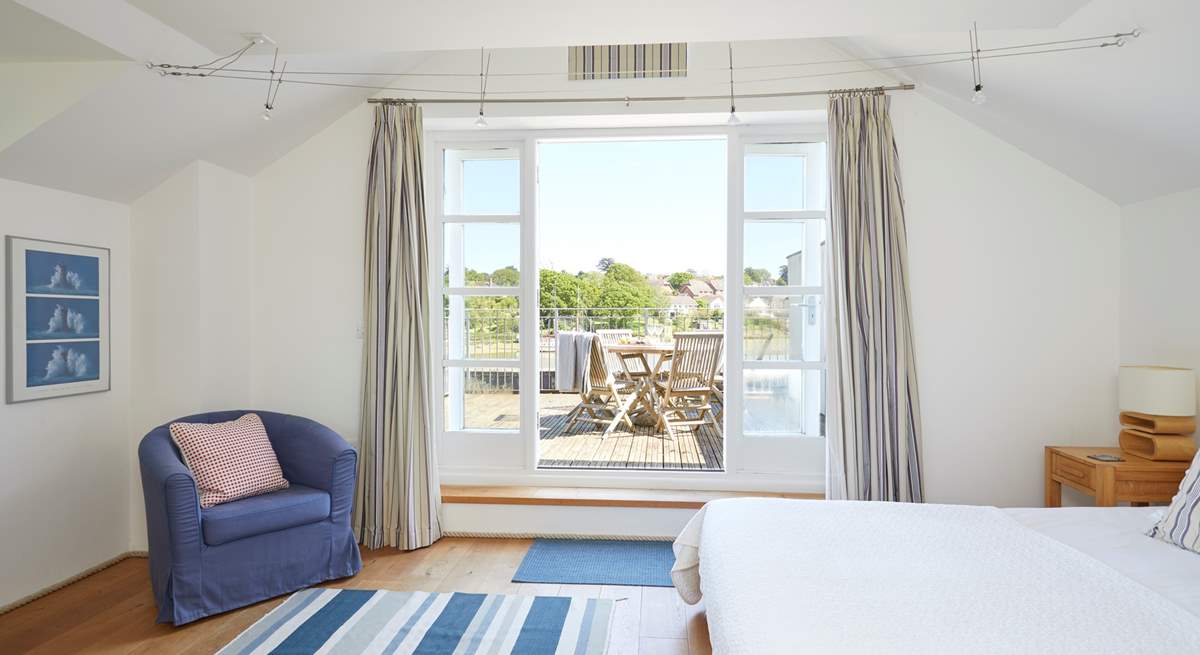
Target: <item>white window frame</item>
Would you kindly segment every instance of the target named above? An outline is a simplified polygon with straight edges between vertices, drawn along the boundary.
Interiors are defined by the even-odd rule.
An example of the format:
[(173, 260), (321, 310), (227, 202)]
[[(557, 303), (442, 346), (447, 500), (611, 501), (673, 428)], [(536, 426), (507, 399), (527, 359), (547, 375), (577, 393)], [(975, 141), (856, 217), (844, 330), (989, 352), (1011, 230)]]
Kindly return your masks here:
[[(819, 437), (789, 438), (746, 438), (742, 433), (742, 368), (744, 331), (743, 244), (743, 143), (826, 141), (824, 124), (794, 124), (759, 128), (752, 126), (545, 129), (469, 131), (426, 131), (426, 196), (430, 227), (430, 279), (431, 323), (435, 385), (434, 431), (439, 444), (441, 482), (448, 484), (497, 484), (559, 486), (624, 486), (644, 488), (763, 489), (818, 493), (824, 490), (825, 440)], [(526, 335), (538, 335), (537, 176), (537, 146), (539, 142), (679, 138), (719, 137), (726, 139), (728, 187), (725, 320), (727, 349), (724, 471), (563, 470), (538, 468), (539, 401), (538, 339)], [(455, 360), (452, 364), (443, 359), (441, 302), (443, 293), (496, 295), (493, 287), (480, 291), (467, 288), (442, 289), (443, 225), (447, 222), (512, 222), (521, 225), (520, 286), (514, 291), (520, 302), (521, 357), (518, 364), (505, 359), (504, 368), (518, 368), (521, 382), (519, 431), (445, 430), (442, 397), (444, 364), (491, 365), (480, 360)], [(521, 214), (517, 216), (443, 214), (443, 150), (518, 147), (521, 155)], [(760, 362), (764, 368), (789, 367), (795, 362)], [(804, 367), (824, 365), (809, 361)]]
[[(536, 341), (522, 337), (531, 333), (528, 319), (530, 303), (537, 304), (535, 269), (533, 273), (534, 284), (530, 284), (529, 273), (535, 261), (529, 236), (531, 203), (527, 190), (530, 173), (528, 144), (522, 139), (483, 139), (473, 138), (442, 142), (427, 139), (426, 179), (431, 181), (425, 192), (429, 226), (430, 296), (430, 314), (434, 369), (433, 426), (439, 442), (439, 454), (443, 461), (456, 461), (484, 467), (494, 462), (504, 463), (505, 458), (523, 458), (526, 447), (524, 436), (536, 422), (526, 400), (527, 394), (521, 393), (519, 427), (515, 430), (467, 428), (450, 430), (446, 424), (445, 390), (447, 368), (497, 368), (517, 371), (519, 382), (537, 379), (535, 358), (532, 373), (528, 364), (530, 347), (536, 348)], [(442, 300), (444, 295), (452, 297), (505, 296), (518, 298), (519, 307), (518, 329), (520, 349), (517, 360), (471, 358), (467, 352), (462, 358), (451, 358), (444, 350)], [(469, 225), (474, 224), (516, 224), (521, 234), (518, 266), (520, 278), (517, 287), (472, 287), (444, 283), (442, 273), (446, 268), (444, 234), (447, 225)], [(509, 158), (500, 149), (515, 151), (520, 159), (520, 211), (516, 214), (469, 214), (458, 211), (447, 212), (445, 205), (445, 150), (472, 151), (472, 159), (487, 158), (493, 151), (496, 157)], [(450, 318), (451, 340), (455, 340), (453, 314)], [(528, 292), (533, 287), (532, 302)]]
[[(726, 332), (727, 336), (726, 395), (728, 406), (726, 430), (741, 437), (732, 466), (743, 472), (774, 473), (798, 472), (809, 477), (824, 470), (826, 440), (823, 435), (793, 434), (755, 434), (744, 431), (744, 407), (745, 371), (824, 371), (826, 367), (825, 353), (815, 361), (795, 360), (749, 361), (744, 354), (745, 302), (747, 297), (782, 296), (816, 296), (821, 298), (823, 313), (825, 294), (823, 272), (821, 286), (792, 285), (768, 287), (748, 287), (741, 281), (745, 265), (744, 237), (747, 223), (777, 221), (826, 221), (828, 198), (822, 207), (790, 210), (749, 211), (745, 209), (745, 159), (750, 146), (775, 143), (826, 143), (825, 129), (800, 129), (741, 133), (729, 150), (730, 181), (728, 235), (730, 264), (726, 285)], [(806, 200), (815, 191), (828, 191), (816, 187), (827, 186), (827, 161), (805, 161)], [(818, 320), (818, 330), (824, 331), (823, 321)], [(791, 466), (790, 462), (803, 462), (801, 467)], [(822, 348), (827, 342), (825, 335), (821, 334)]]

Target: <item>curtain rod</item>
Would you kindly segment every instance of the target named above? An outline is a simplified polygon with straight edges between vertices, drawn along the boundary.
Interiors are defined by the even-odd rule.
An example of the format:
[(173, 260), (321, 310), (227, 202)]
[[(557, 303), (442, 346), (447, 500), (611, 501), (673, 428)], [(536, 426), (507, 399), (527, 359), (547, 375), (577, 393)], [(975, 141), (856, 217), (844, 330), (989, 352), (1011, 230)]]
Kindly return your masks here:
[[(488, 105), (501, 104), (544, 104), (567, 103), (601, 103), (616, 102), (623, 103), (640, 102), (729, 100), (729, 95), (699, 95), (695, 96), (624, 96), (602, 97), (550, 98), (488, 98), (484, 103)], [(847, 93), (880, 93), (888, 91), (907, 91), (916, 89), (914, 84), (904, 83), (899, 85), (868, 87), (787, 92), (774, 92), (743, 94), (737, 94), (736, 99), (750, 99), (813, 96)], [(367, 101), (371, 104), (479, 104), (479, 98), (434, 98), (372, 98)]]

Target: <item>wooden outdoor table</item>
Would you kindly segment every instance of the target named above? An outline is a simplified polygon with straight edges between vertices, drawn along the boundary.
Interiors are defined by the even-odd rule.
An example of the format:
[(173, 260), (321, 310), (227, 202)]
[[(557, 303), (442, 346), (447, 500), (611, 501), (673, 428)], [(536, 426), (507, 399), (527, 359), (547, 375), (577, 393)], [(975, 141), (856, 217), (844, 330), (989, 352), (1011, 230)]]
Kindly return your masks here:
[[(663, 364), (668, 361), (673, 353), (674, 347), (672, 343), (650, 342), (648, 343), (628, 343), (606, 344), (606, 349), (617, 355), (627, 377), (635, 383), (636, 409), (631, 412), (632, 419), (635, 424), (645, 426), (657, 426), (659, 419), (657, 411), (657, 394), (654, 383), (661, 371)], [(634, 372), (629, 363), (632, 359), (642, 362), (642, 370), (650, 373)], [(652, 366), (650, 362), (650, 356), (656, 356)]]

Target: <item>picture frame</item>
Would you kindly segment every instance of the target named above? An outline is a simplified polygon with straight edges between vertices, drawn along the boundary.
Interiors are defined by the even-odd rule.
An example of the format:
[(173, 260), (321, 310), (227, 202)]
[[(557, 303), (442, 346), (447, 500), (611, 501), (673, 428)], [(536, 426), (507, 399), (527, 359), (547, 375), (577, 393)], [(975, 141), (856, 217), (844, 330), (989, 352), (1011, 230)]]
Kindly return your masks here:
[(7, 269), (6, 279), (7, 335), (6, 400), (9, 404), (110, 390), (110, 331), (109, 308), (110, 285), (109, 248), (11, 236), (7, 236), (5, 242)]

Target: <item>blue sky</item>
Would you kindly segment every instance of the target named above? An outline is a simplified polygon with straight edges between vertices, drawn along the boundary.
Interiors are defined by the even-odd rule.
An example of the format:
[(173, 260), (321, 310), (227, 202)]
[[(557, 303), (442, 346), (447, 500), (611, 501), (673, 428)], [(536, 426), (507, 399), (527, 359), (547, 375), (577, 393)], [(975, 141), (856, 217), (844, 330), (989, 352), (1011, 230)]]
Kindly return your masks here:
[[(724, 139), (547, 142), (539, 144), (539, 266), (570, 271), (593, 270), (600, 257), (612, 257), (647, 273), (667, 273), (689, 269), (715, 274), (724, 273), (726, 248), (726, 143)], [(746, 206), (750, 209), (776, 209), (803, 205), (803, 162), (795, 158), (751, 157), (746, 160)], [(519, 172), (515, 161), (496, 160), (466, 162), (464, 207), (467, 212), (516, 213), (519, 209)], [(517, 263), (518, 233), (514, 225), (468, 225), (466, 249), (467, 267), (487, 271)], [(769, 226), (751, 225), (746, 233), (746, 265), (766, 268), (774, 273), (801, 244), (802, 232), (798, 225)]]

